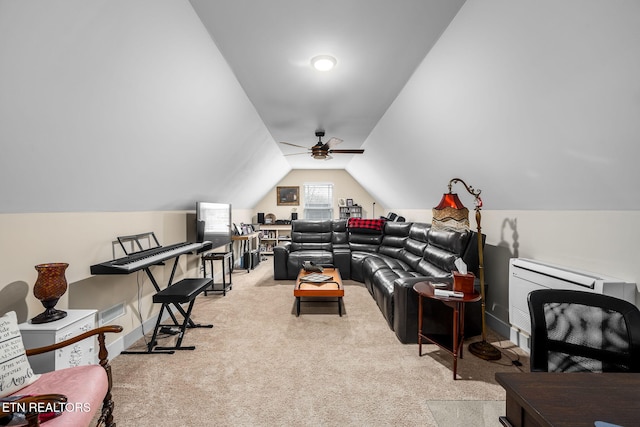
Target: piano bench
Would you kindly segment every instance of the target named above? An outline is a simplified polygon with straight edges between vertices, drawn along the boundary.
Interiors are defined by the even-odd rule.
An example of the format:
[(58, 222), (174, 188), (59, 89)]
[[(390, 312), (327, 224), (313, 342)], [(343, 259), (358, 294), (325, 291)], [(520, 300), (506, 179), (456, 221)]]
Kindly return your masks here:
[[(195, 324), (190, 318), (193, 306), (196, 298), (206, 287), (210, 286), (212, 282), (212, 278), (187, 278), (179, 281), (167, 287), (153, 296), (153, 302), (162, 304), (156, 323), (151, 341), (148, 344), (148, 348), (146, 353), (166, 352), (171, 353), (175, 350), (194, 350), (196, 346), (182, 346), (182, 341), (187, 327), (193, 328), (197, 327), (212, 328), (214, 325), (205, 325)], [(175, 345), (168, 347), (158, 347), (156, 340), (159, 332), (164, 328), (172, 328), (177, 326), (179, 329), (178, 337)], [(173, 322), (172, 324), (161, 324), (163, 313), (165, 309), (168, 311)], [(180, 324), (171, 309), (172, 304), (183, 317), (184, 321)], [(179, 305), (185, 303), (189, 303), (188, 307), (186, 311)]]
[(154, 303), (175, 304), (190, 302), (207, 287), (212, 283), (212, 278), (187, 278), (175, 283), (154, 295), (153, 300)]

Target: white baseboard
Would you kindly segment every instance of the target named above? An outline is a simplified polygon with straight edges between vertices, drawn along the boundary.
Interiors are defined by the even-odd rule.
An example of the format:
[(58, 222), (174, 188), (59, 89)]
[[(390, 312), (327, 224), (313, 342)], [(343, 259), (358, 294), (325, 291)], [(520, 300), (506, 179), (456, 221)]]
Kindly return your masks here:
[(486, 313), (485, 318), (487, 326), (497, 333), (504, 337), (509, 337), (509, 340), (526, 352), (530, 354), (530, 339), (529, 335), (488, 313)]
[(519, 347), (528, 353), (530, 353), (530, 335), (526, 334), (519, 329), (515, 327), (511, 327), (510, 332), (510, 340)]

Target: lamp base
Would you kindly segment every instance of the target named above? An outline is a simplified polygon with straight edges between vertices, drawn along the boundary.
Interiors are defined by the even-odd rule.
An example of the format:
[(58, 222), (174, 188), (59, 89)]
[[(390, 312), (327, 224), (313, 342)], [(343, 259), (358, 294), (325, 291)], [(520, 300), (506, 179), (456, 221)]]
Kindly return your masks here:
[(53, 308), (48, 308), (48, 309), (31, 319), (31, 324), (38, 324), (47, 323), (62, 319), (67, 316), (67, 312), (61, 310), (57, 310)]
[(501, 358), (501, 354), (499, 350), (491, 344), (484, 340), (469, 344), (468, 348), (469, 352), (478, 357), (485, 360), (498, 360)]

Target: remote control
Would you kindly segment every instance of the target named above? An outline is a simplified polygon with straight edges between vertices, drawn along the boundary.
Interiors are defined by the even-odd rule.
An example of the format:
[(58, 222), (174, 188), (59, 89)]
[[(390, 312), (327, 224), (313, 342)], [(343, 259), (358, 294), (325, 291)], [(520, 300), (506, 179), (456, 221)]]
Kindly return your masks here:
[(445, 290), (439, 289), (434, 289), (434, 295), (438, 296), (449, 297), (463, 298), (464, 297), (464, 293), (456, 291)]

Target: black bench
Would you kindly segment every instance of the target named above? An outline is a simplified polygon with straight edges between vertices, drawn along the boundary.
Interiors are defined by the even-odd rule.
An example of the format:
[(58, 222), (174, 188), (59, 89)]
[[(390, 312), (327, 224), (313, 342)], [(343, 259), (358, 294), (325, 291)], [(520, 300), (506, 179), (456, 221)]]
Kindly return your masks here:
[[(187, 278), (173, 284), (164, 289), (153, 296), (153, 302), (162, 304), (157, 320), (152, 338), (148, 345), (148, 353), (154, 352), (173, 353), (173, 350), (194, 350), (196, 346), (182, 346), (182, 341), (187, 326), (192, 328), (199, 327), (212, 328), (214, 325), (204, 325), (196, 324), (190, 319), (191, 313), (196, 297), (206, 288), (212, 284), (212, 278)], [(157, 334), (161, 328), (171, 328), (176, 326), (180, 328), (179, 334), (175, 346), (169, 347), (158, 347), (156, 342)], [(173, 322), (172, 324), (161, 324), (163, 312), (166, 308)], [(172, 305), (183, 315), (183, 322), (180, 324), (169, 306)], [(179, 304), (189, 303), (186, 312)]]

